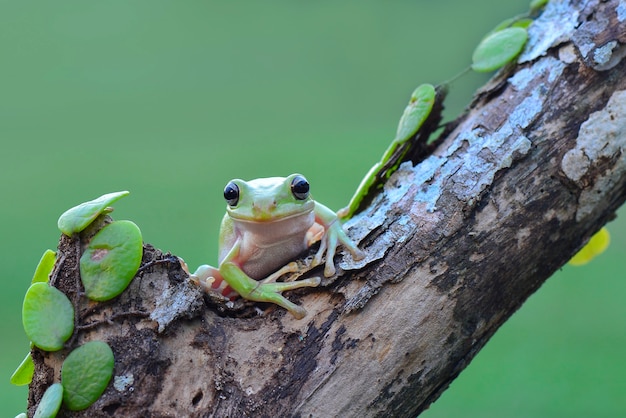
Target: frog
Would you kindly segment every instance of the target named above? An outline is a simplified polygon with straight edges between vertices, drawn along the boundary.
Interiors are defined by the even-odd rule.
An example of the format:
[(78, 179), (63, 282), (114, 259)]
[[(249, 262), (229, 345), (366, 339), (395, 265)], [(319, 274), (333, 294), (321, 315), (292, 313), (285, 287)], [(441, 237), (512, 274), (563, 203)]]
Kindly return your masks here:
[(315, 243), (319, 241), (319, 248), (311, 262), (312, 267), (320, 265), (325, 254), (324, 277), (333, 277), (336, 272), (334, 257), (340, 244), (357, 260), (361, 259), (366, 255), (347, 235), (337, 214), (326, 206), (314, 200), (310, 193), (310, 184), (303, 175), (297, 173), (284, 177), (260, 178), (248, 181), (234, 179), (228, 182), (224, 189), (224, 196), (227, 206), (220, 226), (218, 252), (218, 267), (202, 264), (190, 277), (191, 281), (207, 292), (215, 292), (232, 301), (238, 297), (257, 302), (269, 302), (283, 307), (297, 319), (306, 317), (306, 309), (283, 297), (282, 292), (299, 288), (320, 286), (321, 277), (314, 277), (291, 281), (276, 281), (286, 274), (298, 272), (300, 268), (294, 259), (304, 253)]

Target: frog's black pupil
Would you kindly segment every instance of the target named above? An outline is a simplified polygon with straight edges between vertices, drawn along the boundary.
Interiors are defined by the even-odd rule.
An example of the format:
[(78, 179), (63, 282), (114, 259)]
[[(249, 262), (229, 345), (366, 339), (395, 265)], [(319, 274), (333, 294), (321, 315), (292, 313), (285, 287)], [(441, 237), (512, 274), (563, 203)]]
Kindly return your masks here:
[(239, 189), (238, 187), (235, 183), (231, 182), (226, 185), (226, 186), (224, 190), (224, 197), (227, 202), (228, 206), (234, 206), (238, 203), (239, 197)]
[(309, 191), (310, 187), (308, 181), (304, 177), (300, 176), (296, 176), (292, 181), (291, 186), (291, 191), (295, 198), (299, 200), (303, 200), (307, 199), (309, 195)]

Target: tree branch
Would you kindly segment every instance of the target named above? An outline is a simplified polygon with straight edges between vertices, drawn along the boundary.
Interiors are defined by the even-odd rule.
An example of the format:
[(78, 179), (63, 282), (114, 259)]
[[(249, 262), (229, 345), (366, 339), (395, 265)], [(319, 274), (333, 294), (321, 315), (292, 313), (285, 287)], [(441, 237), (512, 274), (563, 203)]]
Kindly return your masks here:
[[(72, 347), (97, 338), (109, 342), (115, 354), (115, 377), (101, 398), (84, 412), (62, 412), (67, 416), (415, 416), (434, 401), (514, 311), (597, 230), (610, 219), (626, 197), (626, 56), (626, 13), (617, 0), (606, 1), (552, 1), (529, 29), (529, 42), (516, 67), (500, 72), (478, 93), (468, 112), (458, 119), (434, 152), (416, 166), (404, 163), (366, 209), (347, 223), (351, 235), (369, 255), (358, 263), (345, 256), (339, 261), (340, 275), (319, 288), (289, 293), (310, 312), (303, 320), (295, 320), (281, 308), (238, 301), (234, 304), (205, 300), (200, 290), (190, 284), (176, 259), (146, 245), (141, 270), (123, 295), (106, 304), (90, 302), (83, 296), (75, 298), (79, 326)], [(29, 396), (30, 415), (47, 386), (58, 380), (61, 362), (70, 348), (50, 354), (33, 348), (36, 370)], [(58, 250), (65, 260), (58, 270), (57, 287), (69, 294), (75, 294), (79, 279), (77, 243), (62, 237)]]

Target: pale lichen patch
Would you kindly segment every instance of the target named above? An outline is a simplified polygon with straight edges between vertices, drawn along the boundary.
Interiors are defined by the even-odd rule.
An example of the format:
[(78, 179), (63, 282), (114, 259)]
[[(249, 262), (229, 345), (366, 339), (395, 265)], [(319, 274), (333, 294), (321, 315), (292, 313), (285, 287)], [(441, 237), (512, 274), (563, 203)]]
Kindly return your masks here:
[(609, 61), (613, 55), (613, 51), (618, 44), (617, 41), (611, 41), (600, 47), (595, 49), (593, 56), (594, 61), (598, 65), (606, 65)]
[[(531, 122), (532, 122), (542, 109), (544, 99), (540, 89), (535, 89), (530, 96), (526, 97), (510, 116), (510, 124), (517, 129), (521, 128), (523, 129), (528, 127)], [(525, 137), (519, 137), (527, 140)], [(530, 145), (529, 141), (527, 145)]]
[[(539, 60), (533, 65), (529, 67), (521, 69), (508, 80), (518, 91), (525, 89), (530, 82), (547, 74), (547, 80), (550, 84), (561, 74), (565, 67), (564, 63), (553, 57), (549, 56)], [(571, 49), (573, 50), (573, 48), (570, 44)]]
[(519, 58), (520, 63), (531, 61), (546, 53), (549, 48), (565, 41), (570, 38), (578, 23), (579, 11), (572, 6), (570, 1), (549, 1), (543, 13), (532, 23), (528, 29), (528, 41), (526, 45), (525, 50)]
[(134, 377), (132, 373), (128, 375), (116, 376), (115, 375), (113, 385), (115, 389), (119, 392), (122, 392), (127, 390), (128, 389), (132, 389), (132, 386), (134, 382)]
[(622, 0), (621, 0), (616, 8), (617, 17), (620, 22), (624, 22), (626, 19), (626, 1)]
[(154, 309), (150, 315), (150, 319), (158, 323), (158, 333), (165, 331), (166, 327), (175, 320), (181, 317), (187, 316), (201, 307), (203, 302), (202, 294), (199, 287), (193, 285), (187, 281), (171, 286), (169, 285), (169, 281), (165, 275), (162, 282), (163, 288), (162, 292), (158, 294)]
[(590, 164), (590, 160), (581, 149), (572, 149), (565, 154), (561, 163), (561, 167), (565, 175), (570, 179), (576, 182), (580, 180), (588, 171)]
[[(587, 120), (581, 125), (575, 147), (567, 152), (562, 159), (561, 166), (563, 173), (572, 181), (579, 182), (585, 174), (604, 159), (619, 159), (611, 171), (626, 170), (626, 155), (624, 151), (626, 147), (626, 90), (614, 92), (604, 109), (591, 114)], [(611, 173), (604, 173), (591, 188), (583, 190), (579, 199), (579, 208), (576, 215), (577, 220), (581, 219), (592, 211), (599, 200), (606, 199), (605, 193), (612, 185), (608, 179)]]
[(620, 45), (615, 41), (611, 41), (604, 46), (596, 49), (594, 53), (594, 60), (596, 63), (593, 68), (598, 71), (604, 71), (609, 70), (619, 64), (626, 55), (626, 45)]

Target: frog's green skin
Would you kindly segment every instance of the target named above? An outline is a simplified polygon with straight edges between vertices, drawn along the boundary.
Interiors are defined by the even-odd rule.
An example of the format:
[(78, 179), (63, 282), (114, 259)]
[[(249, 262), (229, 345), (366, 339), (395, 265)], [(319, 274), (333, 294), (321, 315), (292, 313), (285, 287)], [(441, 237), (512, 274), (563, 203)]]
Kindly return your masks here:
[(409, 148), (400, 149), (407, 141), (414, 137), (427, 119), (431, 112), (435, 103), (437, 93), (435, 87), (429, 84), (422, 84), (414, 90), (401, 118), (398, 125), (396, 136), (380, 159), (368, 172), (361, 182), (347, 206), (338, 211), (338, 216), (343, 219), (348, 219), (357, 212), (365, 197), (370, 193), (370, 189), (383, 179), (387, 179), (397, 168)]
[(249, 300), (275, 303), (285, 308), (299, 319), (306, 315), (305, 309), (291, 302), (282, 296), (281, 292), (297, 288), (318, 286), (321, 281), (318, 277), (289, 282), (275, 282), (283, 274), (298, 271), (296, 263), (291, 261), (306, 250), (311, 244), (319, 240), (320, 247), (313, 260), (312, 265), (319, 265), (325, 252), (326, 256), (324, 275), (329, 277), (335, 274), (334, 255), (339, 244), (343, 244), (351, 253), (354, 259), (361, 259), (365, 254), (347, 237), (335, 212), (312, 199), (309, 194), (309, 184), (301, 174), (293, 174), (287, 177), (264, 178), (248, 181), (237, 179), (230, 181), (223, 192), (228, 204), (226, 213), (222, 221), (219, 238), (219, 268), (202, 265), (191, 276), (191, 280), (209, 291), (218, 292), (231, 299), (240, 296)]

